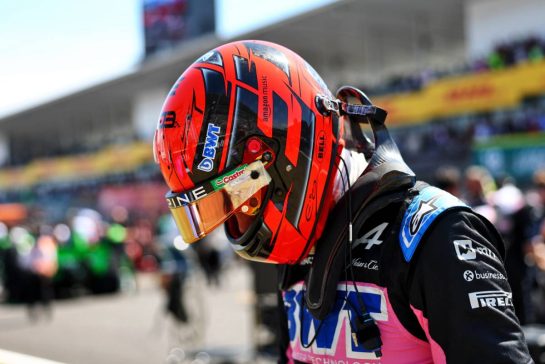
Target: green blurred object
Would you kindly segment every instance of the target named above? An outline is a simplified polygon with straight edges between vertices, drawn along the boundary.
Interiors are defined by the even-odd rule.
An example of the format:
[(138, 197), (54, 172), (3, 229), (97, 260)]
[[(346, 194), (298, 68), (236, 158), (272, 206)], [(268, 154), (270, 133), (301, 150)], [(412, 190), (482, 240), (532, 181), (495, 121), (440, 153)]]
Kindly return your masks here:
[(492, 173), (494, 177), (499, 177), (508, 175), (514, 177), (518, 183), (525, 184), (530, 184), (534, 173), (538, 169), (545, 168), (545, 133), (532, 133), (524, 134), (506, 135), (490, 138), (483, 142), (477, 143), (473, 146), (473, 159), (476, 164), (484, 166)]
[(538, 45), (533, 46), (528, 53), (528, 59), (532, 62), (539, 62), (543, 60), (544, 58), (544, 54), (542, 48)]
[(487, 58), (489, 68), (492, 69), (496, 70), (505, 68), (505, 63), (501, 56), (498, 52), (493, 52), (488, 56), (488, 60)]
[(87, 255), (87, 262), (89, 267), (92, 274), (99, 277), (107, 274), (109, 270), (112, 261), (113, 255), (113, 249), (107, 240), (102, 240), (97, 243), (91, 246)]
[(0, 238), (0, 250), (4, 250), (8, 249), (13, 246), (10, 240), (6, 237), (2, 238)]
[(83, 237), (78, 234), (79, 233), (72, 232), (70, 239), (65, 243), (59, 245), (57, 251), (59, 270), (60, 274), (62, 274), (62, 268), (72, 268), (80, 265), (84, 261), (89, 249), (88, 244)]
[[(66, 284), (70, 286), (76, 284), (82, 285), (85, 278), (85, 273), (83, 269), (83, 265), (85, 261), (88, 250), (88, 243), (82, 236), (75, 232), (72, 232), (70, 238), (64, 243), (58, 245), (57, 252), (58, 270), (54, 277), (54, 282), (58, 285)], [(62, 287), (69, 289), (72, 287)]]
[(114, 243), (115, 243), (119, 244), (124, 242), (127, 235), (127, 231), (125, 227), (124, 226), (120, 224), (115, 223), (111, 225), (110, 226), (107, 231), (106, 236), (109, 239)]

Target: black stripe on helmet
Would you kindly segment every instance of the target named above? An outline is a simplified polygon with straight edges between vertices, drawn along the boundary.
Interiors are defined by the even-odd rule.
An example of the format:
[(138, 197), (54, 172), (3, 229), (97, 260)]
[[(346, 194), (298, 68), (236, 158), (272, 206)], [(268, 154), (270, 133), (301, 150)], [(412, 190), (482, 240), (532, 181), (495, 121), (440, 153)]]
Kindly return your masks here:
[(233, 57), (235, 65), (237, 79), (245, 84), (250, 86), (257, 90), (258, 86), (257, 77), (256, 66), (253, 61), (250, 65), (248, 59), (235, 55)]
[(227, 87), (222, 73), (209, 69), (201, 68), (205, 89), (205, 105), (203, 121), (199, 136), (199, 141), (197, 146), (192, 168), (192, 179), (194, 183), (199, 183), (218, 173), (228, 120), (231, 89), (231, 83), (227, 83)]

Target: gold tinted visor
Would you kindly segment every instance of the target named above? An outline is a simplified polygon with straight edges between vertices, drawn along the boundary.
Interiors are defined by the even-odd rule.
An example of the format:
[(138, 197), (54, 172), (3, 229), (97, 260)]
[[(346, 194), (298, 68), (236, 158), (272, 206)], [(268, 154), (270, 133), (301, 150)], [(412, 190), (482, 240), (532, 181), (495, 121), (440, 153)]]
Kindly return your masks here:
[(169, 192), (166, 196), (169, 207), (182, 237), (186, 243), (192, 243), (204, 237), (238, 211), (253, 214), (261, 207), (260, 190), (269, 185), (271, 178), (260, 160), (253, 163), (241, 166), (223, 175), (196, 187), (192, 190), (180, 193)]

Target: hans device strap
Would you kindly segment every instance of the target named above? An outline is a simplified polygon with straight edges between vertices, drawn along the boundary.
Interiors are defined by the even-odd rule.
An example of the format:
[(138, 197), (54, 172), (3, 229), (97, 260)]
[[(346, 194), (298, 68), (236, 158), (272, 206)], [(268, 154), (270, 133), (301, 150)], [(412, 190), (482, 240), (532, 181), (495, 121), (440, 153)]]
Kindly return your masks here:
[[(347, 250), (349, 229), (352, 226), (346, 204), (352, 199), (350, 215), (354, 217), (354, 228), (358, 230), (372, 214), (382, 208), (392, 203), (405, 200), (408, 192), (414, 185), (416, 180), (415, 176), (411, 169), (405, 164), (395, 143), (391, 137), (384, 123), (385, 114), (365, 115), (365, 121), (369, 123), (373, 131), (374, 143), (370, 142), (368, 138), (361, 139), (361, 143), (366, 143), (365, 149), (372, 152), (368, 165), (353, 187), (349, 189), (337, 204), (331, 214), (327, 225), (328, 229), (316, 244), (316, 251), (311, 269), (307, 279), (307, 290), (305, 296), (306, 305), (314, 317), (318, 319), (323, 319), (331, 309), (334, 303), (336, 287), (344, 268), (345, 262), (345, 254)], [(338, 97), (343, 103), (349, 96), (359, 98), (362, 103), (367, 106), (372, 105), (365, 95), (355, 88), (345, 87), (338, 90)], [(361, 114), (345, 114), (351, 123), (358, 124), (363, 122)]]

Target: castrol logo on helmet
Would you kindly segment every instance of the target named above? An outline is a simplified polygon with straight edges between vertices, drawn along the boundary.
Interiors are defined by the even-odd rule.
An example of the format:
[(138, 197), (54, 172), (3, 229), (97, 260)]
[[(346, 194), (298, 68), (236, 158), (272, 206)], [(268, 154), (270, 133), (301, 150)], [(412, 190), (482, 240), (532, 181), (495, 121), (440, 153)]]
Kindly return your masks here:
[(212, 185), (215, 190), (217, 190), (221, 188), (226, 184), (235, 180), (244, 174), (247, 165), (242, 165), (244, 166), (239, 167), (236, 169), (212, 181)]
[(199, 164), (197, 168), (202, 171), (209, 172), (214, 168), (214, 160), (216, 153), (216, 149), (218, 145), (218, 135), (220, 131), (220, 127), (210, 122), (207, 129), (207, 134), (202, 154), (203, 158)]

